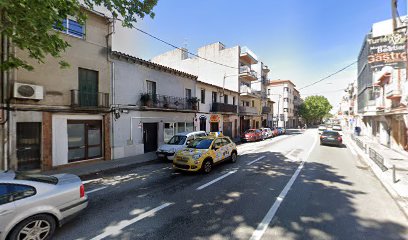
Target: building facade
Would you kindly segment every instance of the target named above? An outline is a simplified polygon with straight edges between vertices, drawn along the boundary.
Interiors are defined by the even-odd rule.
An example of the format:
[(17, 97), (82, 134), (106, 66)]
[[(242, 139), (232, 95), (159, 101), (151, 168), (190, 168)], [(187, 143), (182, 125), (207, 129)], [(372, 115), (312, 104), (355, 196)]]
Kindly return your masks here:
[(102, 14), (84, 9), (87, 17), (84, 25), (79, 24), (75, 18), (68, 17), (64, 22), (66, 29), (60, 30), (62, 38), (71, 45), (61, 57), (71, 65), (65, 69), (60, 68), (58, 59), (47, 56), (43, 65), (29, 58), (26, 52), (14, 47), (15, 54), (26, 61), (34, 67), (33, 72), (21, 69), (10, 71), (8, 80), (11, 91), (7, 121), (8, 131), (5, 138), (7, 147), (3, 153), (4, 159), (3, 168), (22, 170), (47, 170), (62, 165), (97, 159), (111, 160), (110, 131), (110, 66), (108, 55), (110, 46), (111, 21)]
[(114, 64), (113, 71), (113, 109), (112, 134), (113, 138), (112, 140), (113, 158), (119, 158), (133, 156), (149, 152), (156, 151), (161, 144), (167, 143), (174, 134), (182, 132), (190, 132), (194, 130), (196, 114), (200, 106), (196, 97), (197, 85), (197, 76), (196, 76), (154, 63), (119, 52), (112, 52), (111, 56)]
[[(408, 98), (408, 85), (406, 73), (407, 68), (406, 45), (406, 33), (393, 29), (392, 20), (387, 20), (373, 24), (371, 32), (365, 37), (358, 59), (358, 110), (359, 116), (357, 116), (355, 125), (362, 128), (362, 134), (383, 145), (396, 150), (404, 151), (408, 151), (408, 136), (407, 132), (408, 120), (408, 111), (407, 106)], [(379, 55), (390, 54), (387, 61), (382, 61)], [(393, 49), (385, 52), (377, 50), (378, 49)]]
[[(295, 96), (298, 98), (296, 101), (299, 101), (300, 96), (298, 91), (295, 88), (295, 84), (289, 80), (269, 80), (267, 86), (267, 96), (269, 96), (269, 99), (278, 104), (276, 106), (273, 113), (274, 117), (274, 126), (289, 128), (293, 128), (299, 126), (299, 117), (295, 116)], [(299, 102), (296, 102), (296, 106), (298, 107)]]
[(239, 117), (237, 116), (238, 110), (238, 103), (239, 93), (234, 91), (224, 89), (218, 86), (199, 81), (197, 83), (197, 96), (199, 99), (199, 111), (196, 115), (195, 122), (195, 129), (197, 130), (209, 132), (223, 132), (223, 134), (232, 138), (233, 139), (239, 137)]
[[(207, 45), (199, 48), (197, 54), (200, 58), (196, 57), (190, 58), (185, 49), (177, 49), (162, 54), (153, 58), (151, 62), (154, 62), (196, 75), (197, 75), (200, 82), (207, 83), (222, 88), (224, 92), (226, 90), (235, 92), (239, 92), (239, 96), (236, 100), (239, 106), (238, 111), (239, 119), (232, 132), (237, 132), (241, 133), (250, 128), (258, 128), (261, 126), (262, 116), (261, 94), (252, 88), (252, 83), (258, 81), (258, 73), (252, 69), (252, 66), (258, 63), (256, 55), (247, 48), (238, 46), (227, 48), (221, 42)], [(213, 62), (221, 63), (223, 64), (216, 64)]]

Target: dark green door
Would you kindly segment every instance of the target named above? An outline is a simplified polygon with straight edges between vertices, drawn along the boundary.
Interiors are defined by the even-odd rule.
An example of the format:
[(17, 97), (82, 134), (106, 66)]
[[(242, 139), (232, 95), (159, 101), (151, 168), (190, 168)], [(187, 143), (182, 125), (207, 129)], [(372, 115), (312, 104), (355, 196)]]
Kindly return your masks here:
[(98, 100), (98, 72), (96, 71), (80, 68), (79, 69), (79, 102), (80, 106), (97, 106)]

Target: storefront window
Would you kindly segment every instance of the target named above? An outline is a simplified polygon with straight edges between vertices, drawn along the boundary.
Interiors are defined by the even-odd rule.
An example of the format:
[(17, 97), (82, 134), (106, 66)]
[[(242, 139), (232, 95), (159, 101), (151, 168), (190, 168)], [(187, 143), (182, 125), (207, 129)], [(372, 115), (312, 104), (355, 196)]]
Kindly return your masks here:
[(193, 132), (194, 130), (194, 123), (192, 122), (187, 122), (186, 125), (186, 131), (189, 132)]
[(177, 125), (177, 133), (184, 132), (185, 132), (185, 122), (178, 122)]
[(164, 142), (166, 143), (171, 139), (174, 134), (174, 123), (164, 123)]
[(67, 125), (68, 141), (68, 162), (73, 162), (86, 159), (97, 158), (102, 156), (102, 121), (90, 121), (70, 120)]

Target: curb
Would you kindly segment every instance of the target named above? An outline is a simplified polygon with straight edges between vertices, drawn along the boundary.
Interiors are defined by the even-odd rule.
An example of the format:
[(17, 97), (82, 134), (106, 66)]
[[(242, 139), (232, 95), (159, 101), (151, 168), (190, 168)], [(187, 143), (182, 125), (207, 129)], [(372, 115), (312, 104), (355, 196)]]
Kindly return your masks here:
[(349, 146), (353, 148), (353, 149), (349, 148), (357, 154), (356, 158), (357, 157), (363, 160), (369, 167), (370, 170), (394, 200), (407, 219), (408, 221), (408, 199), (406, 199), (398, 194), (398, 193), (388, 181), (382, 177), (383, 173), (379, 167), (370, 159), (368, 157), (355, 143), (351, 138), (351, 137), (347, 135), (347, 142)]

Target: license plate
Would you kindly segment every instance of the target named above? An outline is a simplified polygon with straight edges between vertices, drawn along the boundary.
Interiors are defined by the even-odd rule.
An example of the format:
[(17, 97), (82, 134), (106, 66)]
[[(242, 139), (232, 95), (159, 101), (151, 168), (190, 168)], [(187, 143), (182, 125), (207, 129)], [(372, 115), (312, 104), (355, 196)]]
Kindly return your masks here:
[(335, 138), (328, 138), (328, 140), (335, 140)]
[(164, 157), (166, 155), (162, 154), (158, 154), (158, 157)]

